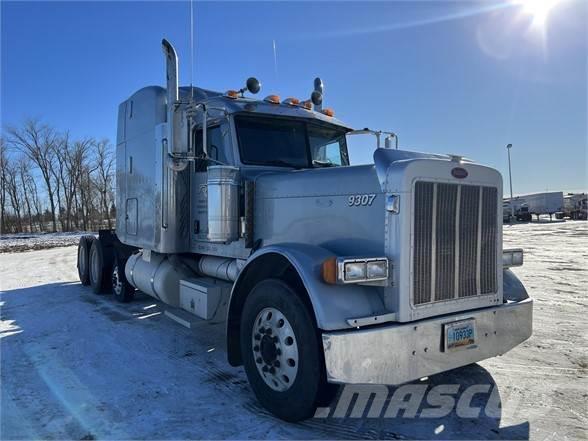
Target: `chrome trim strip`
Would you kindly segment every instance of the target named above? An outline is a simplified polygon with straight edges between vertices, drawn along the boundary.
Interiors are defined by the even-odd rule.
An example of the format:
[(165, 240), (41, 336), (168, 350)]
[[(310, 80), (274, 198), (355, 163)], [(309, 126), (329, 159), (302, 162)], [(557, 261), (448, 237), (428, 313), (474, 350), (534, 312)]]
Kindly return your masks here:
[(432, 225), (431, 248), (431, 284), (430, 303), (434, 302), (435, 298), (436, 272), (436, 246), (437, 212), (437, 189), (438, 184), (434, 182), (433, 188), (432, 217)]
[(455, 228), (455, 255), (454, 278), (454, 291), (455, 289), (454, 297), (456, 300), (459, 296), (459, 273), (460, 265), (459, 267), (460, 253), (460, 218), (461, 192), (462, 186), (458, 185), (457, 189), (456, 204), (456, 215)]
[(482, 227), (483, 199), (483, 188), (481, 185), (479, 188), (478, 221), (477, 240), (476, 270), (476, 293), (478, 296), (481, 295), (481, 249)]

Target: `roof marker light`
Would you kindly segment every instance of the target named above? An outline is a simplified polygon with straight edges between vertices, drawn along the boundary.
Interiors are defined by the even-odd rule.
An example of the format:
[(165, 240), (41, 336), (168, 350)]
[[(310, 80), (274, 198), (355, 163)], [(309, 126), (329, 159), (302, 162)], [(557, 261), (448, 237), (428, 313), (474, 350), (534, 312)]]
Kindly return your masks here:
[(239, 98), (239, 92), (235, 90), (228, 90), (225, 94), (228, 98), (235, 99)]
[(282, 104), (288, 104), (286, 105), (296, 106), (300, 104), (300, 100), (296, 98), (292, 97), (289, 97), (282, 102)]
[(306, 100), (301, 103), (301, 106), (307, 110), (312, 110), (312, 102), (310, 100)]
[(280, 104), (280, 97), (277, 95), (268, 95), (268, 96), (264, 98), (264, 101), (274, 104)]
[(332, 117), (334, 116), (334, 110), (330, 108), (327, 108), (322, 110), (322, 113), (327, 116)]

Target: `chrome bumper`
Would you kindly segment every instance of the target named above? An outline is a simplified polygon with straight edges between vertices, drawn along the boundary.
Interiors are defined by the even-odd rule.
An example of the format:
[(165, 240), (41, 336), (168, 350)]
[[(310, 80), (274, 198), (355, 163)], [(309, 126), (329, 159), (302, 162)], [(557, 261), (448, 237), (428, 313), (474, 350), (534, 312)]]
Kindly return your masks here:
[[(517, 302), (510, 302), (499, 306), (422, 320), (417, 322), (399, 324), (362, 330), (329, 332), (322, 335), (328, 381), (334, 383), (367, 384), (400, 384), (469, 364), (505, 353), (530, 337), (532, 333), (532, 298)], [(447, 323), (474, 317), (476, 325), (476, 346), (465, 349), (445, 352), (443, 346), (443, 325)]]

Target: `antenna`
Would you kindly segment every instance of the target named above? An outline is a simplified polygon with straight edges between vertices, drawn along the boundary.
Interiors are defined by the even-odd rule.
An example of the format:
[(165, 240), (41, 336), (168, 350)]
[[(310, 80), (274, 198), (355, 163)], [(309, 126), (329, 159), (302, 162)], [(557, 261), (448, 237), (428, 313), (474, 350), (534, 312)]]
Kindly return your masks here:
[(193, 33), (194, 25), (193, 2), (193, 0), (190, 0), (190, 100), (193, 101), (194, 96), (193, 87), (194, 53), (194, 31)]
[(274, 69), (276, 80), (277, 82), (278, 76), (277, 57), (277, 52), (276, 43), (275, 39), (272, 40), (273, 46), (274, 64)]

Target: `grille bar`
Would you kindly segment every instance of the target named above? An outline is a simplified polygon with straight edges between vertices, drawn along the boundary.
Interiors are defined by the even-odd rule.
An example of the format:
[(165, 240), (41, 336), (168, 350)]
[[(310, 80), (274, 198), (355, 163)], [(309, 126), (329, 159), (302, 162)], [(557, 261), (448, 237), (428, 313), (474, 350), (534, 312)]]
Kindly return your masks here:
[(496, 257), (497, 253), (497, 188), (489, 187), (418, 181), (415, 186), (413, 237), (413, 304), (418, 305), (492, 293), (497, 291)]

